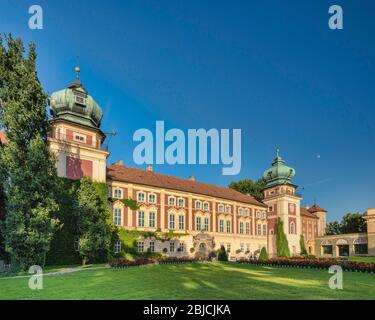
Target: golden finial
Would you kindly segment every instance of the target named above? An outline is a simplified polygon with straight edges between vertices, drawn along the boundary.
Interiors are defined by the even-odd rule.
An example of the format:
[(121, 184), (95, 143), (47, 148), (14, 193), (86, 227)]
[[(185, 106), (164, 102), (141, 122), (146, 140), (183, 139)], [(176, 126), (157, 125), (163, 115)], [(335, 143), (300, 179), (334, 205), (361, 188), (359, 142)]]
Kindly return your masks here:
[(76, 75), (76, 79), (79, 80), (80, 71), (80, 67), (77, 65), (75, 68)]

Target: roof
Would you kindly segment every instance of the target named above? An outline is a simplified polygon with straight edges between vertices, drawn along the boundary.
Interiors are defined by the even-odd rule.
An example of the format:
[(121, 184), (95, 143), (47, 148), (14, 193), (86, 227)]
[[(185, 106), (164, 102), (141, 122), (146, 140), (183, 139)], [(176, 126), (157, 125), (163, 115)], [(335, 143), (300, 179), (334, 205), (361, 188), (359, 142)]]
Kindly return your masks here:
[(5, 144), (9, 141), (8, 140), (5, 133), (2, 131), (0, 131), (0, 144)]
[(327, 210), (315, 204), (313, 206), (308, 209), (308, 210), (310, 213), (321, 212), (327, 212)]
[(308, 209), (301, 207), (300, 210), (300, 215), (303, 216), (311, 218), (319, 219), (316, 215), (310, 212), (309, 211)]
[(167, 175), (135, 168), (133, 168), (117, 164), (113, 164), (107, 168), (107, 177), (112, 180), (132, 183), (169, 189), (175, 190), (210, 196), (254, 205), (265, 207), (267, 206), (265, 204), (248, 195), (243, 194), (233, 189), (212, 185), (205, 183), (179, 178)]

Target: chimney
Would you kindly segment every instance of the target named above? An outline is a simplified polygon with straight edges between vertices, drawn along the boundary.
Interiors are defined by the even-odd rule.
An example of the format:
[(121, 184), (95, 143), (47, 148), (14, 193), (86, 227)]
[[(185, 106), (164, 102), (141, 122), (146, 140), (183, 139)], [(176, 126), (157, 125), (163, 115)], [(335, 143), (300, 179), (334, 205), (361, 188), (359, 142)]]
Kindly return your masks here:
[(153, 167), (150, 165), (149, 165), (146, 167), (146, 171), (152, 172), (153, 171)]
[(115, 165), (122, 165), (123, 167), (124, 163), (123, 160), (119, 160), (113, 163)]
[(196, 181), (195, 176), (190, 176), (189, 175), (188, 180), (193, 181), (195, 181), (195, 179)]

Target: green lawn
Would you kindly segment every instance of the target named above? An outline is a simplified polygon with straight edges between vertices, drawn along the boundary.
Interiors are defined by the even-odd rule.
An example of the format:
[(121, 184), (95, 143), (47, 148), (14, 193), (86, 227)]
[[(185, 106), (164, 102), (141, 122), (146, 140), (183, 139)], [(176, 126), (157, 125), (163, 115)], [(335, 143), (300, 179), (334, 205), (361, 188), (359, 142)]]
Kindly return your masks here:
[(363, 257), (349, 257), (350, 262), (351, 261), (364, 262), (371, 263), (375, 263), (375, 256), (370, 256), (366, 257), (367, 256)]
[(322, 270), (265, 267), (214, 262), (214, 263), (181, 264), (173, 265), (151, 265), (114, 270), (108, 269), (86, 270), (68, 274), (44, 277), (44, 290), (29, 290), (28, 285), (28, 279), (0, 279), (0, 299), (375, 299), (375, 274), (344, 272), (344, 290), (331, 290), (328, 286), (328, 280), (331, 275), (326, 271)]

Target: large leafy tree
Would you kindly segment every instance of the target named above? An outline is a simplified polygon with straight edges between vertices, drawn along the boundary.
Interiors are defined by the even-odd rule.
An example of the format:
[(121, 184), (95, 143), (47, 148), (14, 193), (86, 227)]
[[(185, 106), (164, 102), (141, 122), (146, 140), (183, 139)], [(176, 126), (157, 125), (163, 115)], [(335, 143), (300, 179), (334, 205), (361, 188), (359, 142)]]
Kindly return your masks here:
[(367, 223), (364, 218), (364, 214), (358, 213), (346, 213), (340, 222), (336, 221), (331, 222), (327, 224), (326, 231), (328, 235), (342, 234), (353, 233), (358, 233), (367, 232)]
[(82, 259), (82, 264), (84, 265), (89, 261), (94, 261), (99, 259), (108, 260), (112, 254), (111, 246), (114, 229), (110, 221), (110, 214), (107, 201), (106, 186), (100, 190), (100, 185), (95, 183), (86, 177), (81, 179), (80, 187), (77, 192), (78, 200), (76, 212), (77, 216), (77, 222), (79, 238), (79, 252)]
[(290, 257), (290, 253), (289, 248), (288, 241), (284, 231), (283, 221), (279, 218), (277, 218), (276, 231), (276, 240), (277, 256), (280, 257)]
[(57, 210), (55, 189), (56, 171), (53, 157), (50, 153), (47, 143), (47, 134), (49, 130), (49, 125), (46, 113), (47, 97), (38, 79), (36, 69), (36, 54), (35, 45), (31, 43), (26, 54), (22, 40), (8, 36), (0, 37), (0, 125), (7, 135), (8, 143), (0, 149), (0, 181), (5, 197), (5, 221), (2, 229), (5, 245), (5, 250), (10, 254), (12, 266), (25, 269), (34, 264), (44, 265), (46, 253), (49, 249), (51, 240), (59, 221), (50, 217)]
[(262, 190), (265, 187), (266, 183), (264, 179), (260, 179), (256, 181), (255, 182), (250, 179), (243, 179), (245, 180), (234, 181), (229, 184), (229, 188), (231, 188), (244, 194), (249, 194), (256, 198), (256, 199), (261, 200), (263, 199), (263, 195)]

